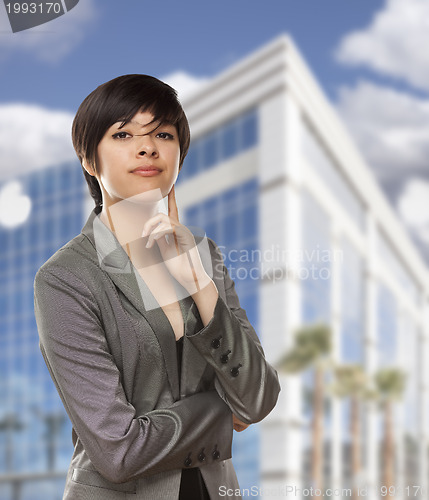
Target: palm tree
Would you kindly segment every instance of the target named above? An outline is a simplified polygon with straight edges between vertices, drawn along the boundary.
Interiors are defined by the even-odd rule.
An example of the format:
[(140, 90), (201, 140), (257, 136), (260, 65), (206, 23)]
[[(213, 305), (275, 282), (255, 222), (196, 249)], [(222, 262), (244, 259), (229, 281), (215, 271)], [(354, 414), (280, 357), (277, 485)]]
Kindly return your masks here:
[(43, 437), (46, 445), (47, 461), (47, 469), (50, 471), (54, 470), (56, 466), (56, 448), (58, 437), (60, 434), (63, 426), (67, 420), (63, 411), (51, 412), (46, 413), (34, 406), (32, 411), (42, 420), (46, 427), (46, 431)]
[(384, 414), (384, 427), (383, 450), (382, 454), (383, 458), (383, 464), (382, 483), (389, 492), (389, 488), (394, 486), (394, 443), (393, 420), (393, 402), (399, 400), (402, 396), (405, 389), (406, 376), (404, 371), (392, 367), (380, 369), (375, 375), (375, 383), (378, 391), (378, 395), (381, 402)]
[(13, 438), (12, 433), (20, 431), (25, 427), (19, 419), (19, 416), (12, 413), (4, 414), (0, 421), (0, 433), (5, 433), (6, 446), (5, 447), (5, 457), (6, 471), (11, 472), (13, 468), (14, 457), (13, 456)]
[(352, 496), (353, 500), (357, 498), (357, 480), (361, 471), (361, 451), (360, 444), (361, 432), (360, 409), (360, 402), (368, 397), (368, 380), (366, 375), (362, 366), (358, 364), (343, 364), (334, 368), (335, 377), (335, 381), (332, 388), (334, 395), (343, 398), (347, 397), (350, 398), (350, 426), (351, 444), (350, 448), (351, 460), (351, 468), (353, 481)]
[(279, 371), (290, 373), (297, 373), (311, 367), (314, 369), (314, 389), (312, 395), (313, 414), (312, 427), (312, 437), (313, 444), (311, 454), (311, 477), (314, 489), (322, 490), (323, 484), (323, 430), (324, 400), (324, 374), (326, 370), (330, 353), (332, 349), (332, 334), (329, 326), (321, 323), (316, 323), (304, 326), (297, 330), (293, 347), (281, 358), (278, 364)]

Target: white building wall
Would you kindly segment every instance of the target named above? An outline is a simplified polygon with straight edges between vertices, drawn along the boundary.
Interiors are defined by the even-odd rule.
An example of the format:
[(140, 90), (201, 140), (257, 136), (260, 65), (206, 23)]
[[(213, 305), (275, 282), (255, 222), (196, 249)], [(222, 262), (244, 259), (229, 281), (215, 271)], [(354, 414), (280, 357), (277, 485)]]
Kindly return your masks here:
[[(260, 209), (261, 213), (260, 244), (263, 253), (278, 248), (283, 251), (283, 257), (280, 261), (266, 262), (266, 269), (272, 268), (271, 279), (266, 279), (261, 285), (261, 331), (268, 358), (275, 362), (291, 346), (293, 339), (292, 332), (302, 323), (299, 271), (299, 262), (293, 257), (299, 254), (301, 239), (301, 215), (300, 196), (301, 172), (299, 168), (300, 121), (299, 112), (294, 102), (284, 89), (268, 99), (264, 100), (259, 109), (260, 132), (259, 159)], [(301, 487), (301, 468), (300, 451), (302, 447), (301, 398), (301, 384), (300, 377), (287, 377), (280, 375), (282, 390), (277, 408), (273, 412), (262, 424), (261, 444), (262, 488), (268, 490), (282, 488), (286, 484)]]
[[(377, 336), (379, 327), (377, 317), (377, 291), (380, 283), (384, 283), (393, 293), (399, 309), (410, 316), (422, 329), (421, 341), (420, 402), (419, 424), (420, 448), (420, 477), (422, 485), (427, 484), (428, 406), (428, 361), (429, 355), (427, 322), (422, 318), (428, 307), (429, 276), (427, 269), (386, 200), (371, 173), (291, 41), (286, 37), (281, 37), (220, 75), (198, 93), (184, 103), (195, 139), (248, 109), (257, 107), (259, 119), (259, 142), (257, 147), (190, 180), (177, 190), (178, 201), (183, 208), (197, 197), (201, 199), (257, 175), (260, 187), (260, 247), (262, 254), (277, 249), (286, 251), (284, 259), (262, 261), (264, 278), (260, 284), (260, 325), (264, 348), (268, 359), (274, 364), (291, 344), (294, 330), (301, 324), (302, 292), (299, 276), (299, 261), (290, 257), (299, 253), (302, 243), (302, 193), (305, 188), (330, 217), (331, 250), (334, 256), (340, 249), (340, 241), (346, 237), (364, 260), (364, 315), (362, 337), (365, 369), (370, 376), (378, 370)], [(277, 406), (269, 417), (261, 423), (261, 475), (263, 488), (283, 488), (287, 485), (301, 486), (303, 435), (301, 377), (281, 376), (282, 392)], [(314, 129), (341, 174), (362, 206), (363, 220), (361, 225), (344, 206), (332, 188), (303, 154), (301, 137), (304, 124)], [(380, 478), (378, 460), (380, 415), (375, 404), (367, 403), (364, 414), (365, 465), (360, 483), (369, 489), (368, 499), (375, 499)], [(341, 487), (343, 460), (341, 402), (332, 400), (331, 424), (334, 431), (331, 437), (331, 487)], [(339, 262), (334, 258), (332, 262), (331, 314), (334, 337), (334, 359), (341, 361), (340, 339), (342, 323), (342, 297), (346, 292), (341, 287)], [(401, 283), (380, 249), (382, 236), (422, 298), (423, 305)], [(397, 429), (398, 449), (398, 481), (405, 485), (402, 429), (400, 425)]]

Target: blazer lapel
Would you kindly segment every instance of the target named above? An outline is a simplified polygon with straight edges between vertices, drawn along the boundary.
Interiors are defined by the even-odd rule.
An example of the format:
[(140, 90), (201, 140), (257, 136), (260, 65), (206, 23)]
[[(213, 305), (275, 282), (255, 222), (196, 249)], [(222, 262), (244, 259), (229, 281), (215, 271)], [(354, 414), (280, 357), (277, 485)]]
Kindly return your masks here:
[(173, 396), (175, 400), (179, 399), (178, 367), (174, 333), (164, 312), (157, 302), (114, 235), (97, 216), (100, 211), (99, 206), (93, 210), (81, 233), (86, 236), (94, 248), (101, 268), (108, 273), (112, 280), (130, 302), (146, 319), (158, 341), (164, 356), (167, 374)]

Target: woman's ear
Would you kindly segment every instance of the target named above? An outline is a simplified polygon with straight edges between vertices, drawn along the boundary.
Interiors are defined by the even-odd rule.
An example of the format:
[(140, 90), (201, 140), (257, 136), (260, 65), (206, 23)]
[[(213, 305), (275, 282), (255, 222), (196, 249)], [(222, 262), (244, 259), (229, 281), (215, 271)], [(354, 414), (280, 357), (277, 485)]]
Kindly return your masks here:
[(86, 160), (82, 160), (82, 165), (85, 170), (89, 175), (94, 176), (95, 176), (95, 173), (93, 167), (88, 164)]

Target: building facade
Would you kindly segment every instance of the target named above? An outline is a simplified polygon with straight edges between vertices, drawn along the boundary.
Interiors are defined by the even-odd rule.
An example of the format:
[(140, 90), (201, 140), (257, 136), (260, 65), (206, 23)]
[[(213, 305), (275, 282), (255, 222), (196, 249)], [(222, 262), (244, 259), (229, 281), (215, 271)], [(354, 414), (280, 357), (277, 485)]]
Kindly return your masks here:
[(31, 198), (32, 209), (26, 222), (14, 228), (0, 228), (0, 397), (2, 402), (0, 406), (0, 500), (56, 500), (61, 498), (65, 479), (64, 473), (67, 469), (72, 452), (71, 437), (71, 426), (56, 391), (39, 349), (33, 302), (33, 282), (36, 271), (56, 250), (81, 231), (84, 220), (86, 186), (79, 165), (74, 162), (70, 164), (35, 172), (18, 179), (24, 194)]
[[(193, 143), (176, 194), (190, 224), (197, 222), (223, 247), (225, 260), (235, 282), (243, 306), (254, 322), (269, 360), (275, 364), (291, 348), (297, 328), (320, 322), (329, 326), (333, 336), (332, 357), (337, 365), (362, 367), (370, 383), (380, 370), (390, 368), (406, 373), (405, 389), (393, 408), (394, 450), (394, 481), (390, 491), (394, 498), (427, 498), (428, 419), (427, 364), (428, 271), (374, 178), (292, 41), (283, 35), (212, 80), (184, 102), (192, 130)], [(310, 473), (312, 407), (306, 401), (313, 388), (311, 370), (293, 376), (281, 374), (282, 390), (278, 406), (264, 422), (236, 437), (236, 461), (240, 482), (246, 496), (307, 498), (313, 485)], [(369, 498), (383, 497), (383, 459), (384, 417), (375, 399), (361, 401), (359, 416), (361, 432), (359, 438), (360, 465), (358, 477), (353, 477), (351, 459), (350, 400), (327, 395), (323, 419), (323, 485), (326, 495), (348, 497), (353, 483)], [(248, 188), (252, 194), (242, 198)], [(241, 456), (248, 458), (241, 464)]]
[[(191, 147), (178, 180), (176, 192), (182, 223), (203, 228), (219, 245), (243, 307), (261, 339), (268, 359), (275, 364), (292, 345), (297, 328), (317, 322), (327, 323), (333, 334), (333, 357), (336, 363), (361, 365), (370, 378), (383, 367), (394, 367), (407, 372), (405, 391), (394, 406), (395, 478), (396, 498), (406, 498), (406, 487), (417, 486), (421, 489), (408, 490), (408, 496), (427, 498), (428, 418), (428, 271), (356, 148), (290, 39), (283, 35), (225, 71), (183, 101), (193, 133)], [(0, 412), (0, 500), (60, 499), (71, 451), (70, 427), (40, 354), (33, 314), (32, 281), (37, 268), (60, 246), (79, 232), (90, 210), (80, 167), (76, 164), (29, 175), (24, 188), (33, 200), (33, 212), (25, 224), (14, 230), (0, 229), (0, 357), (2, 408)], [(234, 460), (244, 497), (306, 498), (311, 485), (310, 466), (312, 408), (305, 397), (313, 389), (310, 370), (293, 376), (280, 374), (282, 390), (277, 408), (262, 422), (234, 436)], [(327, 395), (323, 418), (323, 457), (324, 487), (341, 490), (353, 482), (351, 469), (350, 400)], [(383, 417), (376, 404), (364, 402), (360, 411), (361, 487), (367, 488), (367, 498), (379, 498), (383, 467), (382, 459)]]

